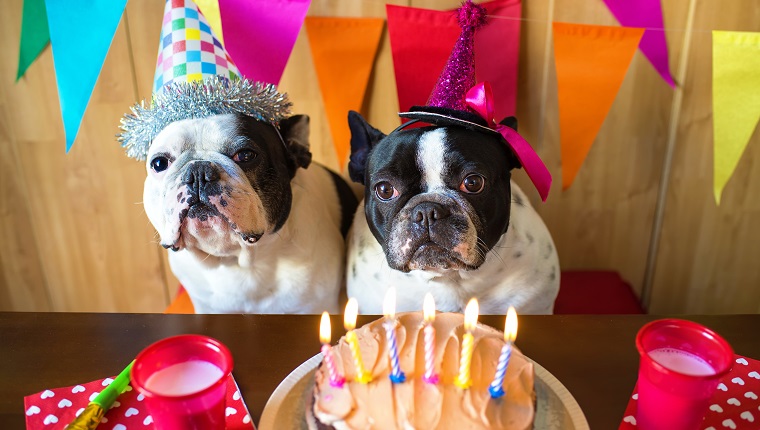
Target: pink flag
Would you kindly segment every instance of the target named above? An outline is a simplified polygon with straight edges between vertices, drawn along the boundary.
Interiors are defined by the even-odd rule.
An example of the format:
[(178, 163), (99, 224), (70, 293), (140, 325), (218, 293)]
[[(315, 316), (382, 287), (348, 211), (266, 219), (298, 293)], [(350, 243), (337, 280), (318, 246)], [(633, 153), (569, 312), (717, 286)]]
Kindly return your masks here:
[[(388, 28), (394, 65), (400, 111), (407, 111), (412, 106), (425, 104), (447, 60), (460, 31), (453, 11), (442, 11), (387, 5)], [(520, 28), (521, 0), (498, 0), (481, 3), (488, 11), (489, 23), (476, 33), (475, 57), (476, 77), (478, 81), (490, 81), (496, 98), (495, 117), (499, 119), (515, 114)]]
[(669, 68), (668, 49), (663, 28), (663, 18), (661, 0), (603, 0), (608, 8), (622, 26), (643, 28), (647, 29), (642, 37), (639, 48), (662, 77), (672, 88), (676, 87)]
[(311, 0), (280, 0), (272, 1), (228, 0), (218, 0), (226, 49), (243, 76), (248, 79), (267, 83), (278, 84), (306, 15)]

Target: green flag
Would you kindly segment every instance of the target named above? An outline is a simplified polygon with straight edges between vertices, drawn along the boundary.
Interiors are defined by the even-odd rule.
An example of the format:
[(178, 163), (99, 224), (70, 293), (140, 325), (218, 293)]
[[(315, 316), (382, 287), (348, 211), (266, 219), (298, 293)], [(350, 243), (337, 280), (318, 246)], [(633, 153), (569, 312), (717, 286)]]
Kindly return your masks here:
[(22, 22), (17, 77), (17, 81), (22, 77), (27, 69), (47, 45), (50, 40), (46, 10), (44, 0), (24, 0), (22, 18)]

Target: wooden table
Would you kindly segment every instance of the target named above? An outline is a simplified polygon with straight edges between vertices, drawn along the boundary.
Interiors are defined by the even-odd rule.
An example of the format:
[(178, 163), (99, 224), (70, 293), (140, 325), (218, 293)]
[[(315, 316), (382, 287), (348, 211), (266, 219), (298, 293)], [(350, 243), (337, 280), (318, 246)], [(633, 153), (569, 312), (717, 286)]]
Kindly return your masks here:
[[(0, 429), (24, 429), (23, 397), (46, 389), (72, 385), (115, 375), (145, 346), (164, 337), (186, 333), (201, 333), (218, 339), (229, 347), (235, 360), (234, 374), (253, 418), (257, 424), (268, 398), (280, 382), (296, 367), (319, 351), (318, 329), (319, 315), (184, 315), (138, 314), (18, 313), (0, 313)], [(638, 357), (634, 343), (636, 332), (645, 322), (659, 318), (655, 316), (521, 316), (517, 344), (525, 354), (543, 366), (563, 383), (579, 403), (592, 429), (614, 429), (618, 427), (636, 380)], [(693, 316), (685, 317), (713, 328), (731, 343), (737, 354), (760, 358), (760, 315), (731, 315), (727, 316)], [(503, 330), (504, 316), (481, 316), (481, 322)], [(343, 334), (341, 317), (334, 316), (332, 322), (334, 340)], [(378, 317), (360, 316), (360, 325)]]

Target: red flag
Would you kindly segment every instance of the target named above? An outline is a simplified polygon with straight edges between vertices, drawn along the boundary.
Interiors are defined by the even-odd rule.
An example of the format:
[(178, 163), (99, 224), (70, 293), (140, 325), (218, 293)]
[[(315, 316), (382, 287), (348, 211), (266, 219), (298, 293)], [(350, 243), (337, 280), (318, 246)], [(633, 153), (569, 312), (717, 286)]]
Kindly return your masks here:
[[(412, 105), (425, 105), (432, 90), (449, 56), (460, 31), (454, 11), (440, 11), (391, 5), (386, 5), (388, 25), (400, 110), (407, 111)], [(490, 22), (476, 34), (475, 57), (476, 76), (478, 81), (489, 81), (493, 89), (496, 103), (495, 117), (500, 119), (515, 113), (520, 28), (521, 0), (499, 0), (480, 4), (487, 8)]]

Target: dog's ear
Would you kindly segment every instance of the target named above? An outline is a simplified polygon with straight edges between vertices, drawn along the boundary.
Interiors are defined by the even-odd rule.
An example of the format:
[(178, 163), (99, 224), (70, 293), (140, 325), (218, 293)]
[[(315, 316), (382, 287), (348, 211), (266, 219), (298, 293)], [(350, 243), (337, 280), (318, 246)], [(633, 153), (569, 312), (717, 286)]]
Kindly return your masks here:
[[(522, 168), (522, 165), (512, 150), (511, 149), (508, 151), (508, 155), (510, 166), (510, 170), (517, 168)], [(515, 116), (510, 116), (503, 119), (499, 124), (504, 125), (516, 131), (518, 126), (517, 120)]]
[(386, 135), (373, 127), (357, 112), (353, 111), (349, 111), (348, 116), (348, 122), (351, 133), (351, 153), (348, 167), (349, 175), (354, 182), (364, 184), (365, 170), (369, 153), (373, 146), (383, 139)]
[(306, 115), (294, 115), (280, 121), (279, 126), (279, 130), (288, 151), (288, 155), (293, 164), (291, 175), (292, 177), (295, 173), (298, 167), (307, 168), (311, 161), (312, 155), (309, 149), (309, 117)]

